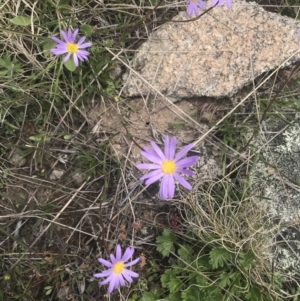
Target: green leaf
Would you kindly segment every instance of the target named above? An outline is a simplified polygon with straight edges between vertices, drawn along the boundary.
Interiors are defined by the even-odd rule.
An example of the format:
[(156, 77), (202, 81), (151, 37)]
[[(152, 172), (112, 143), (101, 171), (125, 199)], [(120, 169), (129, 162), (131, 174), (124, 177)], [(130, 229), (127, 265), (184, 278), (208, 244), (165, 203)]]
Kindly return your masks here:
[(81, 26), (80, 29), (84, 34), (86, 37), (91, 37), (92, 33), (92, 31), (93, 31), (91, 26), (89, 25), (84, 24), (84, 25)]
[(185, 301), (197, 301), (201, 300), (206, 301), (206, 295), (203, 289), (202, 288), (195, 285), (194, 285), (192, 286), (191, 286), (187, 289), (181, 293), (182, 300)]
[(35, 18), (31, 19), (31, 17), (27, 16), (18, 16), (16, 17), (15, 17), (9, 20), (12, 23), (16, 25), (23, 26), (27, 26), (31, 24), (31, 20), (35, 21), (37, 19)]
[(227, 264), (227, 261), (232, 260), (232, 255), (230, 252), (223, 248), (215, 248), (210, 252), (209, 257), (210, 255), (210, 264), (211, 264), (213, 269), (216, 269), (220, 267), (224, 267), (225, 264)]
[(144, 292), (142, 298), (141, 296), (140, 301), (157, 301), (159, 297), (158, 295), (152, 292)]
[(72, 57), (70, 57), (64, 64), (67, 69), (72, 72), (75, 71), (76, 67)]
[(262, 295), (260, 291), (257, 287), (250, 287), (249, 290), (245, 296), (246, 300), (253, 301), (258, 301), (262, 300)]
[(47, 40), (43, 45), (43, 49), (44, 51), (48, 51), (53, 48), (55, 47), (56, 43), (52, 40)]
[(157, 237), (156, 242), (158, 244), (157, 249), (157, 251), (161, 253), (163, 257), (169, 256), (169, 255), (172, 251), (174, 254), (175, 250), (174, 245), (176, 242), (176, 236), (170, 231), (166, 229), (165, 228), (161, 236)]
[(178, 254), (182, 260), (189, 262), (193, 261), (192, 260), (193, 255), (194, 253), (192, 247), (188, 245), (180, 245), (180, 248), (178, 250)]
[(168, 301), (182, 301), (181, 295), (182, 294), (178, 292), (176, 293), (169, 294), (169, 296), (163, 300)]
[(168, 288), (170, 280), (177, 277), (177, 274), (175, 270), (173, 269), (168, 269), (170, 270), (166, 270), (164, 274), (161, 277), (161, 281), (162, 285), (164, 288)]
[(208, 279), (205, 277), (199, 274), (197, 274), (195, 278), (196, 283), (200, 285), (201, 286), (207, 286), (208, 282)]
[(224, 272), (222, 272), (220, 276), (220, 280), (219, 285), (224, 288), (225, 287), (229, 287), (231, 285), (232, 281), (231, 276), (230, 278), (230, 273)]
[(247, 270), (248, 270), (249, 267), (254, 265), (255, 264), (256, 256), (253, 252), (254, 251), (249, 250), (246, 254), (244, 253), (240, 253), (239, 256), (239, 260), (238, 260), (240, 265), (242, 269)]
[(176, 278), (174, 278), (170, 279), (170, 281), (168, 285), (170, 293), (173, 293), (181, 291), (184, 285), (178, 277)]

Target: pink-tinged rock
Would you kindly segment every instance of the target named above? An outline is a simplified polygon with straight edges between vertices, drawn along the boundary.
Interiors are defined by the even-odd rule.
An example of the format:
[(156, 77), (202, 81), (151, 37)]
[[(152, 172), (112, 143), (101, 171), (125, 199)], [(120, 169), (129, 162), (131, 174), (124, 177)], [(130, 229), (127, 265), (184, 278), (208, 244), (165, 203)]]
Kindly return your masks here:
[[(165, 95), (177, 99), (198, 96), (209, 96), (214, 97), (231, 96), (244, 86), (252, 82), (254, 78), (267, 71), (275, 69), (279, 66), (285, 67), (300, 60), (300, 53), (298, 49), (299, 38), (296, 30), (300, 28), (299, 23), (290, 18), (266, 11), (256, 3), (249, 3), (239, 0), (233, 0), (232, 8), (228, 10), (225, 6), (216, 7), (195, 21), (185, 22), (169, 22), (163, 25), (150, 36), (149, 40), (139, 48), (131, 64), (132, 68), (150, 84), (146, 84), (137, 76), (130, 71), (124, 76), (125, 82), (124, 93), (130, 96), (146, 95), (150, 92), (156, 94), (150, 85), (154, 87)], [(181, 13), (172, 20), (181, 21), (190, 20), (185, 11)]]

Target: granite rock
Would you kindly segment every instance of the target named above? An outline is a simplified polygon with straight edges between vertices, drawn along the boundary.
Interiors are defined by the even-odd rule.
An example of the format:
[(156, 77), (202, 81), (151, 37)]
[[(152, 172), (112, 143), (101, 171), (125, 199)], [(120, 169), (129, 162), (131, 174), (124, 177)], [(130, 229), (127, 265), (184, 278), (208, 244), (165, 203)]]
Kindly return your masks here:
[(250, 178), (251, 186), (256, 192), (260, 191), (262, 197), (261, 201), (261, 205), (267, 213), (267, 217), (274, 226), (274, 229), (278, 229), (278, 233), (275, 235), (276, 239), (274, 246), (274, 266), (275, 270), (284, 271), (291, 276), (300, 275), (300, 259), (299, 255), (300, 245), (300, 190), (299, 186), (300, 180), (300, 113), (290, 111), (285, 113), (286, 122), (278, 118), (270, 119), (263, 123), (262, 129), (261, 133), (257, 136), (253, 144), (259, 150), (261, 160), (254, 164)]
[[(216, 7), (192, 22), (185, 12), (180, 13), (170, 22), (166, 23), (150, 35), (149, 39), (138, 49), (131, 63), (132, 70), (127, 72), (123, 78), (125, 82), (123, 91), (128, 96), (146, 95), (150, 93), (155, 94), (155, 88), (166, 96), (179, 100), (187, 97), (203, 96), (218, 97), (231, 96), (244, 86), (252, 82), (254, 78), (267, 71), (275, 69), (279, 66), (285, 67), (300, 60), (300, 52), (296, 53), (298, 49), (298, 42), (297, 29), (300, 28), (299, 23), (288, 17), (266, 11), (256, 3), (252, 2), (248, 3), (240, 0), (233, 0), (232, 9), (229, 10), (225, 7)], [(141, 77), (149, 83), (144, 82)], [(140, 76), (136, 75), (136, 71)]]

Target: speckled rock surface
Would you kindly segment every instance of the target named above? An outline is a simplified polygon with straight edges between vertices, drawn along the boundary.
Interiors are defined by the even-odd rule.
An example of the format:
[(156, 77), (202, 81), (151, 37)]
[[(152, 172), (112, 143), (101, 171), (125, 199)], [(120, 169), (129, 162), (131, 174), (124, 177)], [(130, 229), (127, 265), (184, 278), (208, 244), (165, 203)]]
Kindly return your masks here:
[[(232, 95), (244, 86), (252, 82), (255, 77), (280, 65), (298, 50), (298, 41), (297, 30), (300, 26), (299, 23), (290, 18), (281, 16), (277, 14), (264, 11), (258, 4), (245, 2), (240, 0), (234, 0), (231, 11), (224, 7), (216, 7), (195, 21), (185, 22), (170, 22), (163, 25), (155, 32), (150, 37), (138, 50), (131, 64), (132, 68), (150, 84), (146, 84), (130, 70), (124, 77), (125, 82), (124, 93), (130, 96), (146, 95), (150, 92), (155, 93), (150, 86), (151, 85), (167, 96), (172, 97), (178, 100), (186, 97), (203, 96), (219, 97)], [(179, 21), (189, 20), (186, 12), (182, 12), (172, 20)], [(300, 59), (300, 52), (284, 64), (286, 66)]]
[(286, 112), (285, 117), (291, 124), (287, 127), (288, 123), (279, 118), (266, 121), (263, 126), (261, 134), (258, 136), (254, 144), (260, 149), (261, 160), (254, 165), (250, 179), (256, 191), (260, 191), (263, 198), (261, 203), (267, 213), (270, 220), (281, 229), (276, 238), (276, 250), (274, 250), (274, 264), (276, 269), (287, 271), (289, 275), (300, 274), (300, 258), (299, 254), (300, 246), (300, 138), (300, 113)]

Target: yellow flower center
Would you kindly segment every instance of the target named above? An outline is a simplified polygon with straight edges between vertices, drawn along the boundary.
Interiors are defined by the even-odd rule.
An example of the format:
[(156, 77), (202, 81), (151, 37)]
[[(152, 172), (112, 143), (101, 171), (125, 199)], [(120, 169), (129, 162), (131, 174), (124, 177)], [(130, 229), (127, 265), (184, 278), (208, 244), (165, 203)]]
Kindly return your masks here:
[(114, 274), (119, 274), (123, 272), (124, 268), (124, 263), (122, 261), (118, 261), (120, 262), (116, 262), (113, 266), (113, 270), (112, 268)]
[(72, 54), (77, 53), (78, 51), (78, 46), (74, 43), (67, 43), (67, 51)]
[(196, 0), (191, 0), (191, 2), (196, 3), (198, 1)]
[(174, 161), (170, 160), (165, 160), (161, 165), (161, 169), (163, 173), (168, 174), (173, 174), (176, 170), (176, 163), (175, 165)]

